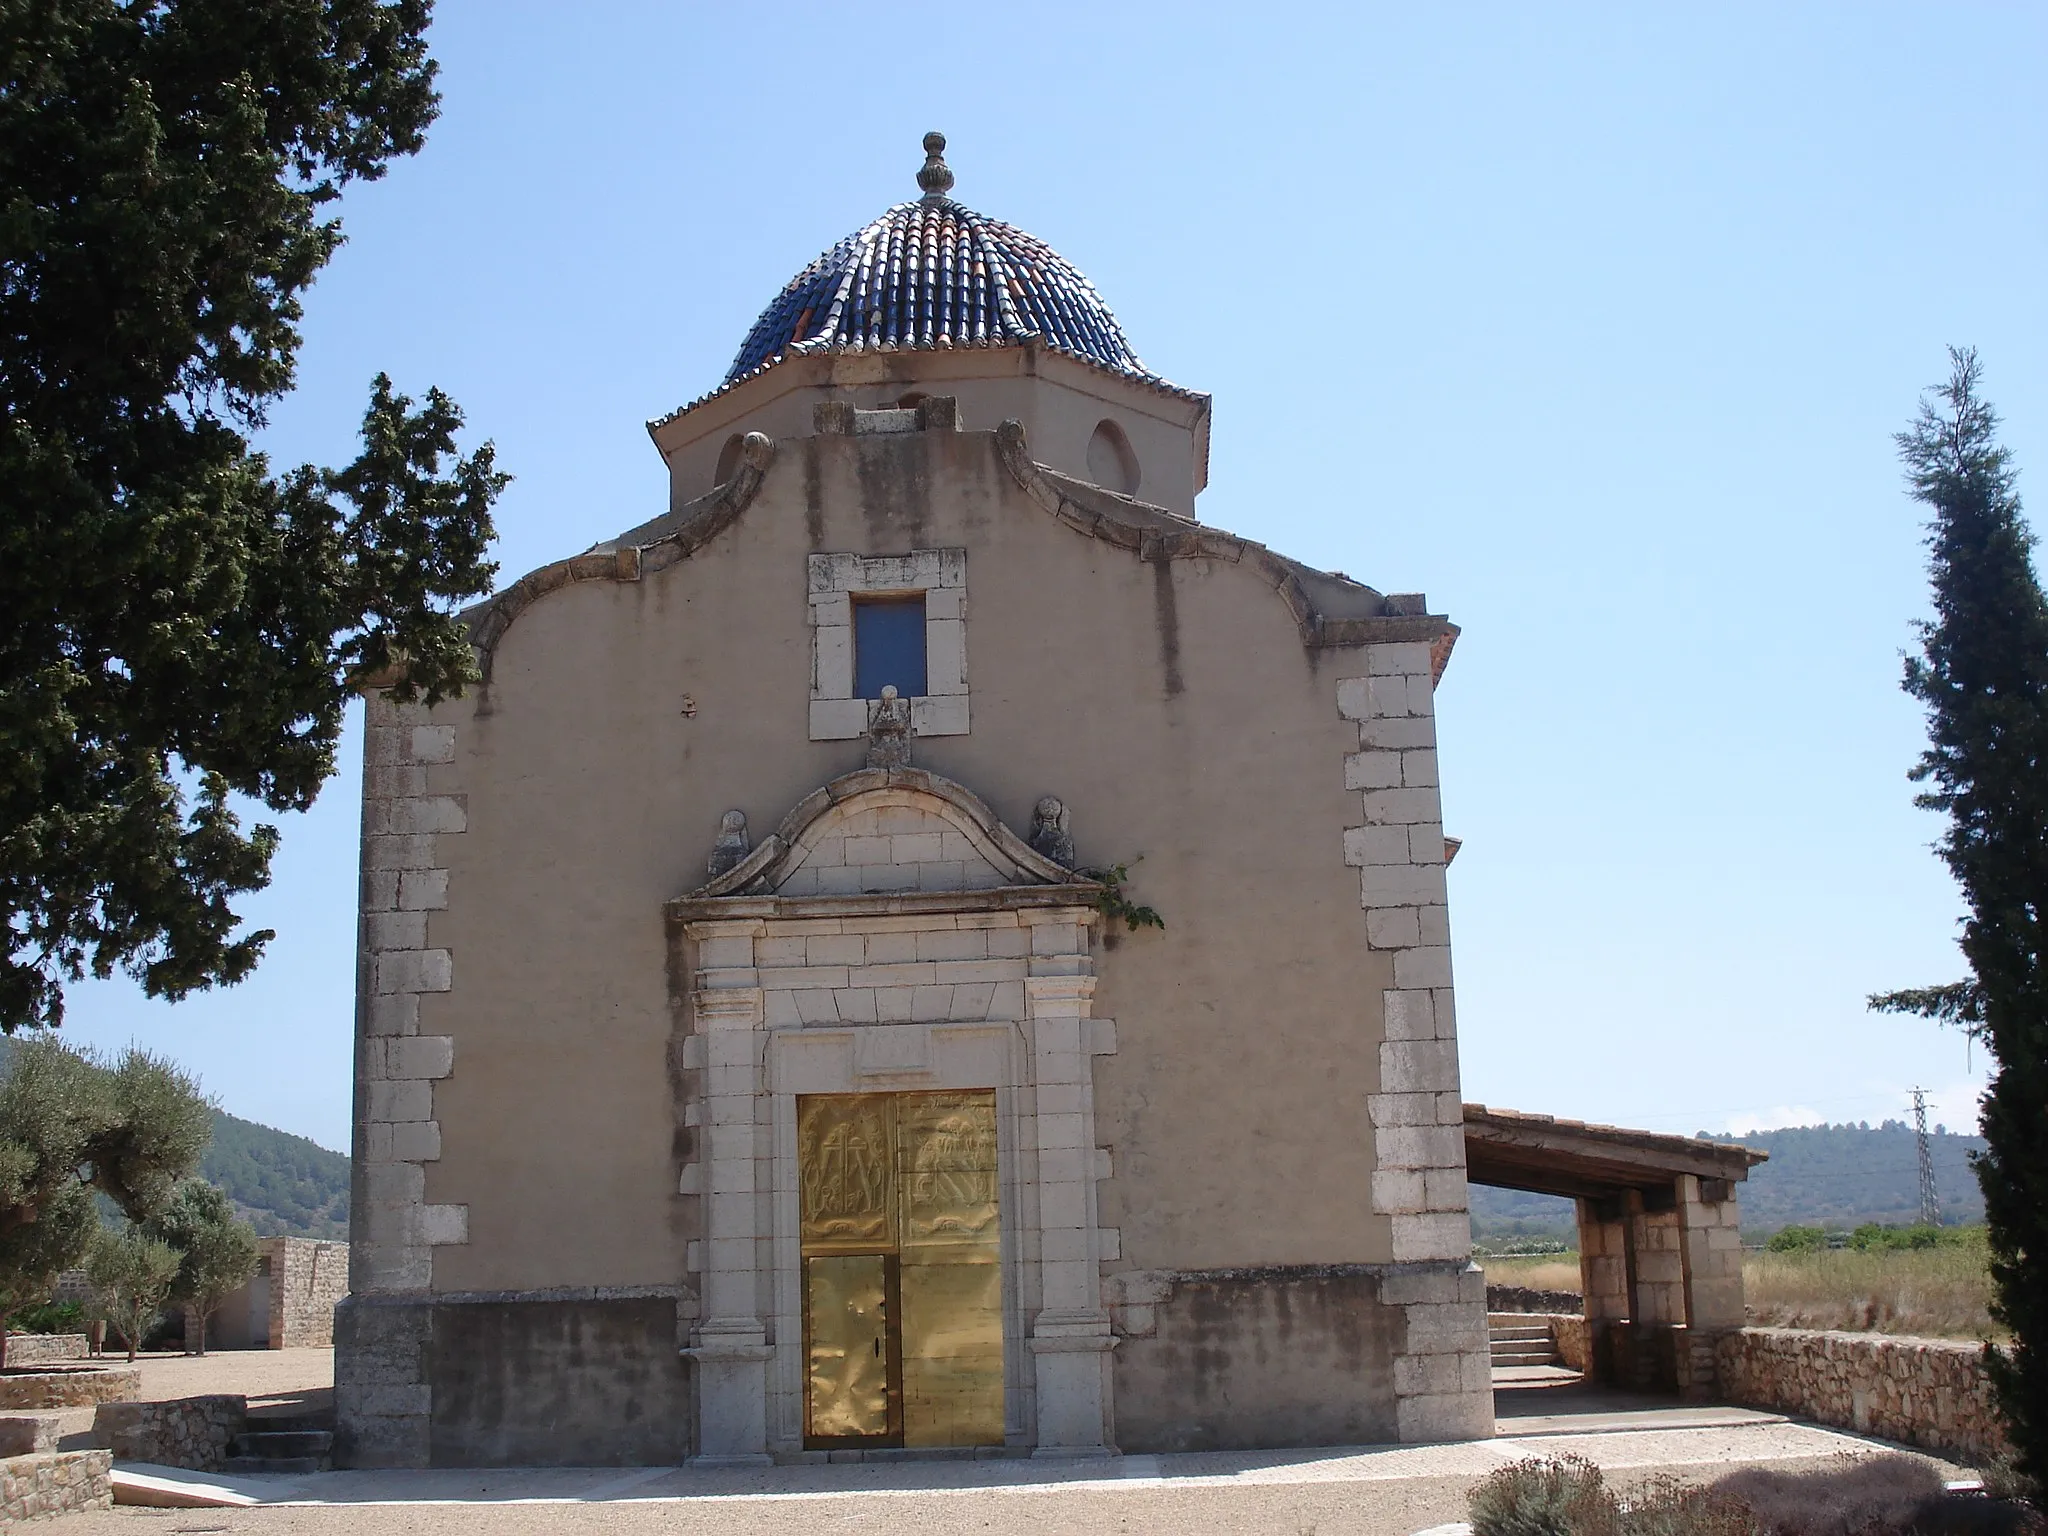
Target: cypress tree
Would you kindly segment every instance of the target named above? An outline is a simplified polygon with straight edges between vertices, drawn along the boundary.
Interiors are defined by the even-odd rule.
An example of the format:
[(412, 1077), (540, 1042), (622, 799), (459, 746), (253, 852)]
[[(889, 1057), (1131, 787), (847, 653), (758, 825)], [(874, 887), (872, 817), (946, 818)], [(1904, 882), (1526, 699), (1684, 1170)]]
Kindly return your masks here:
[(1939, 851), (1961, 889), (1968, 911), (1960, 944), (1971, 975), (1964, 982), (1873, 997), (1877, 1009), (1918, 1013), (1963, 1026), (1987, 1046), (1994, 1072), (1980, 1107), (1988, 1151), (1976, 1164), (1985, 1197), (1995, 1317), (2014, 1334), (2009, 1347), (1986, 1346), (1986, 1359), (2023, 1475), (2048, 1488), (2048, 929), (2048, 606), (2031, 561), (2032, 545), (2008, 452), (1997, 441), (1998, 417), (1978, 393), (1981, 372), (1976, 353), (1951, 350), (1952, 374), (1897, 441), (1912, 495), (1931, 511), (1927, 535), (1935, 617), (1918, 625), (1922, 653), (1906, 660), (1904, 688), (1926, 706), (1930, 743), (1910, 777), (1926, 786), (1916, 802), (1949, 817)]

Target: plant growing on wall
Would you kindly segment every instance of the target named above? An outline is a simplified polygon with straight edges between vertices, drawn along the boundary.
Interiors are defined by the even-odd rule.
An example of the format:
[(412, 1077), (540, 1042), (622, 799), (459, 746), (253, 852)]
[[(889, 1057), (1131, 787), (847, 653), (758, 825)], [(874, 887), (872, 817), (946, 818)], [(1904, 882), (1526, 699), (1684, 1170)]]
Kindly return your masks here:
[(254, 1228), (238, 1218), (226, 1193), (201, 1179), (193, 1179), (180, 1184), (166, 1207), (144, 1224), (144, 1232), (171, 1245), (180, 1261), (168, 1299), (183, 1306), (187, 1324), (186, 1352), (205, 1355), (207, 1326), (227, 1296), (253, 1277), (260, 1262)]
[(276, 812), (305, 809), (332, 772), (345, 707), (355, 687), (374, 676), (433, 701), (470, 681), (474, 658), (449, 605), (489, 589), (490, 508), (504, 483), (488, 445), (457, 455), (458, 408), (436, 389), (418, 406), (378, 376), (362, 422), (362, 452), (345, 469), (276, 471), (249, 441), (293, 382), (302, 296), (343, 239), (330, 209), (345, 187), (418, 150), (438, 104), (425, 39), (430, 0), (41, 0), (0, 6), (0, 497), (0, 996), (0, 1030), (60, 1023), (66, 983), (123, 969), (151, 995), (173, 999), (247, 976), (271, 935), (242, 932), (232, 899), (267, 884), (276, 829), (244, 826), (230, 800), (243, 795)]
[[(0, 1087), (0, 1316), (49, 1299), (57, 1274), (84, 1261), (99, 1226), (95, 1196), (103, 1194), (132, 1219), (146, 1219), (167, 1204), (177, 1183), (195, 1169), (210, 1135), (210, 1109), (190, 1077), (169, 1063), (133, 1048), (111, 1066), (45, 1037), (13, 1046)], [(5, 1330), (0, 1328), (0, 1368), (5, 1364)]]
[(132, 1225), (120, 1231), (104, 1229), (95, 1234), (86, 1262), (87, 1275), (94, 1288), (96, 1307), (126, 1344), (128, 1361), (133, 1362), (145, 1334), (160, 1316), (179, 1272), (179, 1254), (171, 1245)]
[(1996, 413), (1979, 395), (1980, 369), (1975, 352), (1951, 351), (1952, 375), (1898, 440), (1912, 495), (1931, 510), (1927, 537), (1935, 617), (1920, 625), (1921, 653), (1906, 660), (1904, 688), (1926, 707), (1930, 744), (1910, 776), (1928, 786), (1916, 802), (1949, 818), (1939, 849), (1969, 908), (1960, 944), (1971, 975), (1960, 982), (1875, 996), (1871, 1006), (1958, 1023), (1988, 1047), (1994, 1069), (1980, 1108), (1987, 1149), (1975, 1165), (1984, 1194), (1996, 1317), (2015, 1335), (2009, 1348), (1986, 1346), (1986, 1358), (2022, 1472), (2048, 1487), (2048, 1113), (2048, 815), (2048, 606), (2031, 560), (2034, 539), (2024, 519), (2008, 452), (1998, 442)]
[(1116, 864), (1104, 869), (1087, 869), (1079, 872), (1085, 877), (1096, 882), (1100, 888), (1094, 902), (1096, 909), (1112, 923), (1119, 921), (1129, 930), (1149, 927), (1164, 930), (1165, 924), (1159, 913), (1151, 906), (1135, 903), (1126, 895), (1124, 887), (1129, 877), (1130, 865)]

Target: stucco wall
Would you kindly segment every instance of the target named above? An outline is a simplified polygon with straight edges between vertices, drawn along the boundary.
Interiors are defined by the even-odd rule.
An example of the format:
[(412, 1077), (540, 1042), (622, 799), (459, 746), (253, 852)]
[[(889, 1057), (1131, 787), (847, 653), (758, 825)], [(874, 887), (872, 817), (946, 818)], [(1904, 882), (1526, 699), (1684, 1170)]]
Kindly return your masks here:
[(420, 1034), (454, 1037), (454, 1070), (433, 1088), (442, 1155), (426, 1164), (426, 1201), (468, 1207), (467, 1242), (435, 1249), (435, 1290), (673, 1284), (696, 1229), (694, 1197), (674, 1194), (690, 1132), (676, 1129), (667, 1054), (673, 1026), (660, 903), (697, 885), (722, 810), (743, 808), (758, 837), (813, 787), (861, 762), (862, 743), (807, 740), (810, 661), (804, 559), (812, 551), (968, 548), (970, 735), (918, 741), (917, 763), (971, 786), (1017, 829), (1046, 792), (1068, 802), (1082, 864), (1134, 861), (1133, 891), (1162, 909), (1168, 929), (1122, 937), (1101, 959), (1095, 1014), (1115, 1019), (1123, 1048), (1098, 1067), (1099, 1126), (1115, 1170), (1102, 1187), (1102, 1224), (1121, 1229), (1124, 1265), (1152, 1269), (1387, 1261), (1388, 1221), (1368, 1208), (1372, 1156), (1361, 1107), (1375, 1089), (1387, 958), (1368, 949), (1356, 870), (1343, 864), (1342, 829), (1358, 817), (1342, 768), (1358, 736), (1333, 703), (1343, 657), (1304, 648), (1290, 611), (1253, 567), (1218, 559), (1150, 562), (1064, 527), (1021, 494), (985, 433), (785, 440), (746, 514), (686, 561), (634, 583), (584, 582), (549, 594), (524, 612), (497, 643), (488, 686), (431, 717), (456, 726), (452, 761), (427, 768), (429, 792), (459, 798), (466, 831), (439, 839), (449, 872), (447, 909), (429, 914), (430, 943), (453, 955), (453, 989), (421, 998)]
[(943, 394), (957, 399), (964, 427), (987, 432), (1007, 418), (1024, 423), (1037, 461), (1076, 477), (1090, 478), (1087, 449), (1098, 421), (1113, 419), (1126, 435), (1142, 469), (1138, 497), (1188, 516), (1206, 479), (1207, 400), (1155, 388), (1034, 347), (1012, 347), (968, 352), (908, 352), (792, 359), (657, 428), (654, 436), (670, 468), (673, 503), (688, 502), (713, 488), (721, 454), (734, 432), (759, 431), (775, 438), (807, 436), (814, 404), (825, 399), (849, 400), (863, 410), (890, 407), (909, 394)]

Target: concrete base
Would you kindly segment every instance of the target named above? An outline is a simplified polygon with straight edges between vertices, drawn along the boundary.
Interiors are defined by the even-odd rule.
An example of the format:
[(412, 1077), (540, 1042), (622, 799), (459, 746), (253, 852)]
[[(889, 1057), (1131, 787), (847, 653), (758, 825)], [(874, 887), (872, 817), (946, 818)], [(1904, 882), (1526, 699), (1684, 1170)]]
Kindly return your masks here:
[[(1492, 1415), (1482, 1278), (1459, 1260), (1433, 1264), (1294, 1266), (1157, 1275), (1145, 1286), (1143, 1308), (1125, 1308), (1127, 1331), (1114, 1356), (1116, 1442), (1127, 1452), (1181, 1452), (1453, 1440), (1491, 1435)], [(1142, 1312), (1142, 1331), (1130, 1326)]]
[(676, 1466), (684, 1462), (692, 1437), (691, 1366), (676, 1353), (676, 1301), (671, 1295), (541, 1297), (352, 1297), (338, 1310), (336, 1358), (337, 1462), (349, 1467)]

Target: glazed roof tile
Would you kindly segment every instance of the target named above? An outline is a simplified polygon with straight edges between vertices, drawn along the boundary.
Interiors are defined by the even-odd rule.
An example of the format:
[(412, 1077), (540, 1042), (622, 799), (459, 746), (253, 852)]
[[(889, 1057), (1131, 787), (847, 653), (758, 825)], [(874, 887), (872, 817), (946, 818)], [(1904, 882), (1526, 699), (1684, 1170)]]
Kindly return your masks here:
[(917, 177), (924, 196), (895, 206), (828, 249), (793, 277), (755, 321), (719, 388), (653, 423), (656, 428), (788, 358), (817, 354), (989, 348), (1036, 344), (1177, 397), (1206, 399), (1168, 381), (1142, 364), (1106, 303), (1083, 273), (1033, 235), (970, 209), (947, 195), (955, 179), (942, 158), (943, 135), (926, 135), (927, 161)]
[(828, 249), (795, 276), (755, 322), (723, 382), (729, 386), (784, 357), (825, 351), (920, 350), (999, 346), (1034, 340), (1139, 380), (1159, 381), (1137, 357), (1114, 316), (1087, 278), (1038, 238), (945, 197), (899, 204)]

